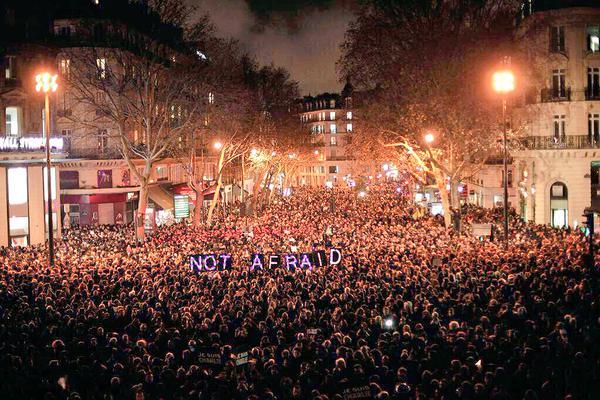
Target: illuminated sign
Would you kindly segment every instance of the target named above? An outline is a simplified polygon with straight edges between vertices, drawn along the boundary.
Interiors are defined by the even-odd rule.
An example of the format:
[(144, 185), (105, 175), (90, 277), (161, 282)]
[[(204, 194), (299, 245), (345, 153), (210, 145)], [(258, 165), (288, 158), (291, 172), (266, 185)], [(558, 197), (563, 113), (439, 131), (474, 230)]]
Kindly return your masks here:
[[(0, 137), (0, 151), (23, 150), (32, 150), (30, 151), (40, 150), (45, 148), (46, 140), (44, 137)], [(50, 138), (50, 145), (51, 149), (63, 150), (64, 144), (63, 138)]]
[(174, 200), (175, 218), (178, 219), (188, 218), (190, 213), (189, 200), (189, 195), (175, 195)]

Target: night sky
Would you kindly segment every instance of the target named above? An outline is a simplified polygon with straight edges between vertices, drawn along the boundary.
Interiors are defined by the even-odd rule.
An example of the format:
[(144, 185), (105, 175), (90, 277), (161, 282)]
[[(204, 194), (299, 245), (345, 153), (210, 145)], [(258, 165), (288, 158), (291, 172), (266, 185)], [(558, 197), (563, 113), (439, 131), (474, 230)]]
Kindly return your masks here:
[(275, 63), (288, 69), (295, 80), (299, 81), (301, 93), (305, 95), (329, 91), (339, 91), (342, 85), (338, 82), (335, 65), (340, 53), (339, 46), (343, 39), (348, 23), (352, 18), (352, 0), (189, 0), (197, 6), (200, 14), (208, 13), (221, 36), (238, 38), (246, 50), (255, 56), (260, 63), (265, 64)]

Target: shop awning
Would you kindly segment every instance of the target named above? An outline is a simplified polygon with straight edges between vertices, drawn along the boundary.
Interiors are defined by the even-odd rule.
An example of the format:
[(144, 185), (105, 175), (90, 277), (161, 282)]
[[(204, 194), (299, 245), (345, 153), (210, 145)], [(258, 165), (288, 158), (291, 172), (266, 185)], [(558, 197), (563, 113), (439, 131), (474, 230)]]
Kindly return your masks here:
[(159, 185), (149, 186), (148, 195), (149, 199), (159, 206), (165, 210), (174, 209), (174, 203), (173, 194), (166, 189)]

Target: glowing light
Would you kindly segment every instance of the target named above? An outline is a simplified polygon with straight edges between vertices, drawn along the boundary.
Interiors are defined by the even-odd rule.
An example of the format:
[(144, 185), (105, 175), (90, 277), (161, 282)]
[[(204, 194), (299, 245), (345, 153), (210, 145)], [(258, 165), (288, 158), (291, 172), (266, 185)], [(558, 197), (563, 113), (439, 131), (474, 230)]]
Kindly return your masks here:
[(396, 187), (396, 192), (399, 193), (403, 190), (399, 187), (397, 189)]
[(314, 153), (315, 155), (319, 155), (319, 150), (315, 150)]
[(384, 324), (385, 328), (389, 329), (393, 328), (394, 324), (394, 323), (393, 319), (389, 318), (388, 318), (384, 320)]
[(58, 76), (56, 75), (52, 75), (47, 72), (39, 74), (35, 76), (36, 82), (35, 90), (38, 92), (48, 93), (49, 92), (55, 92), (58, 88), (57, 80)]
[(507, 70), (503, 70), (494, 73), (492, 79), (492, 84), (495, 91), (499, 93), (508, 93), (514, 91), (515, 87), (515, 79), (514, 75), (511, 71)]
[(291, 159), (292, 159), (296, 157), (296, 154), (294, 153), (292, 153), (287, 156)]
[(382, 167), (383, 171), (387, 171), (389, 170), (389, 166), (386, 162), (386, 164), (383, 164)]
[(277, 153), (274, 151), (272, 151), (271, 154), (271, 156), (276, 156)]
[(459, 193), (462, 193), (464, 190), (463, 186), (459, 186), (457, 189)]
[(258, 154), (258, 150), (256, 149), (252, 149), (250, 152), (250, 156), (252, 157), (256, 157)]
[(220, 142), (218, 141), (214, 143), (214, 148), (218, 150), (220, 150), (223, 146), (224, 145)]
[(435, 140), (435, 136), (431, 133), (427, 133), (424, 137), (425, 142), (429, 144), (430, 144)]
[(364, 191), (360, 191), (358, 194), (358, 195), (360, 198), (364, 198), (366, 196), (366, 192)]

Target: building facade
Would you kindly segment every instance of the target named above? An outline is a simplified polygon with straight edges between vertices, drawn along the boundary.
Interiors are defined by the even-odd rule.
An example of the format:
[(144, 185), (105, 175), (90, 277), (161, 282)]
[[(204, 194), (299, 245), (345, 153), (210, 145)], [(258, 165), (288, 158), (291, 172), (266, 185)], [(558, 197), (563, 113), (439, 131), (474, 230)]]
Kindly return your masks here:
[(593, 1), (524, 1), (517, 35), (520, 42), (530, 50), (533, 67), (523, 101), (515, 109), (513, 118), (525, 127), (521, 144), (512, 149), (514, 178), (518, 199), (516, 207), (523, 219), (559, 227), (575, 227), (582, 222), (584, 210), (589, 207), (600, 207), (600, 183), (599, 179), (600, 157), (600, 5)]
[(352, 85), (348, 82), (340, 94), (336, 93), (325, 93), (315, 96), (307, 96), (298, 102), (298, 112), (301, 122), (310, 132), (317, 160), (304, 168), (300, 178), (301, 183), (314, 186), (332, 185), (337, 186), (360, 177), (366, 177), (374, 173), (374, 167), (368, 160), (358, 159), (353, 156), (351, 148), (353, 137), (356, 133), (356, 108), (359, 94), (354, 92)]
[[(74, 48), (85, 47), (100, 50), (110, 41), (114, 46), (116, 35), (124, 47), (132, 43), (155, 43), (150, 50), (169, 54), (170, 43), (181, 39), (181, 31), (160, 21), (158, 17), (147, 9), (143, 1), (102, 0), (98, 1), (81, 0), (33, 1), (26, 4), (13, 0), (7, 0), (0, 8), (0, 162), (0, 209), (6, 209), (0, 218), (0, 246), (43, 243), (46, 237), (43, 228), (45, 210), (43, 176), (45, 157), (44, 132), (50, 131), (53, 160), (53, 213), (59, 238), (61, 226), (132, 223), (138, 199), (139, 183), (120, 153), (118, 141), (114, 139), (114, 126), (96, 110), (77, 103), (69, 95), (69, 83), (73, 60), (67, 58)], [(152, 166), (149, 194), (149, 211), (155, 216), (175, 210), (173, 187), (185, 184), (189, 179), (180, 159), (165, 158)], [(45, 128), (44, 97), (35, 91), (35, 75), (44, 70), (59, 74), (59, 90), (50, 95), (50, 127)], [(215, 170), (211, 156), (202, 157), (205, 181), (213, 179)], [(84, 113), (92, 114), (94, 125), (92, 130), (78, 122), (84, 118), (73, 118)], [(97, 69), (108, 68), (108, 60), (98, 58)], [(134, 160), (137, 169), (143, 169), (142, 160)], [(133, 131), (131, 141), (143, 141)]]

